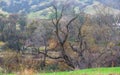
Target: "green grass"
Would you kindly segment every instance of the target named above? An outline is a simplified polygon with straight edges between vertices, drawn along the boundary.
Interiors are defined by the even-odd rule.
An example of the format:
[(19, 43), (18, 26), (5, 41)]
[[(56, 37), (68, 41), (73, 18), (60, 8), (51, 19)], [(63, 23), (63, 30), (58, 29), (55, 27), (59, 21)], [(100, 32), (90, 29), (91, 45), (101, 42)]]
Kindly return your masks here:
[[(58, 72), (44, 73), (40, 73), (36, 75), (120, 75), (120, 67), (115, 67), (113, 68), (98, 68), (90, 69), (78, 70), (66, 72)], [(17, 75), (15, 74), (4, 74), (0, 73), (0, 75)]]
[(42, 73), (38, 75), (120, 75), (120, 67), (115, 67), (117, 68), (99, 68), (91, 69), (79, 70), (67, 72), (61, 72), (47, 73)]

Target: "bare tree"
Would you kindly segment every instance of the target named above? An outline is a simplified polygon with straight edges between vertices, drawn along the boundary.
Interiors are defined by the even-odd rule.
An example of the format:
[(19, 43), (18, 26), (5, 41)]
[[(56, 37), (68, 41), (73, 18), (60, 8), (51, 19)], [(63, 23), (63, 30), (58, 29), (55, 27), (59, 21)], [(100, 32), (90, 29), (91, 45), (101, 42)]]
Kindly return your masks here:
[[(53, 7), (54, 10), (52, 10), (55, 15), (54, 16), (56, 17), (52, 18), (52, 23), (54, 27), (53, 31), (54, 30), (55, 30), (53, 34), (50, 34), (55, 37), (52, 39), (56, 39), (58, 43), (59, 49), (57, 48), (51, 49), (47, 48), (47, 41), (48, 40), (44, 39), (45, 49), (45, 51), (39, 51), (39, 53), (44, 55), (44, 63), (45, 65), (46, 58), (55, 59), (55, 60), (58, 59), (64, 60), (65, 63), (74, 69), (87, 68), (91, 67), (106, 66), (110, 65), (112, 63), (107, 63), (109, 62), (116, 61), (117, 59), (116, 55), (118, 55), (118, 53), (117, 54), (113, 54), (115, 47), (116, 46), (111, 46), (111, 42), (113, 42), (113, 36), (115, 32), (115, 31), (112, 25), (111, 24), (116, 21), (111, 15), (106, 14), (98, 16), (96, 17), (98, 18), (94, 18), (88, 15), (84, 15), (81, 13), (78, 15), (71, 16), (71, 19), (68, 21), (67, 21), (63, 18), (67, 16), (66, 15), (64, 11), (66, 8), (64, 5), (61, 10), (61, 12), (54, 4)], [(105, 42), (105, 46), (102, 46), (101, 48), (100, 44), (99, 44), (95, 42), (95, 43), (97, 46), (97, 50), (96, 52), (92, 52), (92, 47), (91, 49), (88, 42), (89, 41), (85, 39), (87, 38), (85, 37), (90, 38), (87, 34), (83, 34), (83, 29), (86, 24), (90, 24), (89, 26), (93, 25), (92, 28), (93, 29), (89, 35), (90, 35), (97, 41), (101, 41)], [(73, 23), (74, 23), (76, 30), (77, 37), (76, 35), (74, 41), (70, 41), (70, 36), (71, 34), (73, 38), (74, 36), (75, 35), (71, 32), (71, 28), (70, 28)], [(61, 55), (57, 57), (49, 55), (49, 52), (59, 52), (60, 54)], [(84, 20), (80, 19), (81, 16), (83, 16)], [(120, 52), (119, 51), (119, 50), (115, 50), (115, 52)], [(108, 46), (108, 45), (110, 45), (109, 49)], [(89, 30), (89, 27), (88, 29), (85, 30)], [(64, 22), (64, 23), (62, 22), (63, 20)], [(97, 27), (96, 28), (96, 29), (93, 28)], [(59, 15), (58, 13), (59, 10)], [(99, 37), (100, 39), (97, 38)], [(104, 44), (103, 42), (102, 44)], [(103, 31), (105, 32), (102, 32)]]
[[(84, 37), (81, 33), (82, 24), (79, 26), (78, 24), (78, 30), (77, 28), (78, 32), (77, 34), (78, 36), (77, 35), (78, 40), (77, 41), (79, 45), (79, 48), (77, 49), (74, 48), (74, 45), (69, 42), (69, 40), (70, 28), (69, 28), (72, 23), (73, 22), (80, 16), (78, 15), (77, 15), (71, 18), (68, 22), (69, 23), (64, 24), (60, 21), (63, 19), (64, 15), (65, 6), (62, 7), (59, 17), (58, 15), (58, 11), (57, 7), (53, 5), (54, 12), (53, 10), (54, 14), (55, 12), (55, 17), (56, 18), (52, 19), (52, 24), (54, 25), (55, 31), (54, 30), (57, 41), (58, 39), (58, 44), (60, 47), (60, 49), (58, 50), (57, 51), (61, 52), (59, 53), (61, 54), (60, 57), (52, 57), (48, 55), (47, 56), (47, 52), (43, 53), (44, 52), (39, 52), (46, 55), (45, 57), (48, 57), (54, 59), (59, 59), (59, 58), (64, 60), (66, 64), (73, 68), (73, 69), (80, 68), (81, 68), (81, 65), (82, 67), (85, 61), (84, 54), (85, 51), (87, 51), (87, 44), (85, 40), (82, 38)], [(69, 52), (69, 48), (72, 53), (73, 51), (73, 54), (70, 54)], [(52, 49), (54, 50), (45, 50), (48, 51), (56, 51), (56, 50)], [(85, 69), (85, 66), (84, 67)]]

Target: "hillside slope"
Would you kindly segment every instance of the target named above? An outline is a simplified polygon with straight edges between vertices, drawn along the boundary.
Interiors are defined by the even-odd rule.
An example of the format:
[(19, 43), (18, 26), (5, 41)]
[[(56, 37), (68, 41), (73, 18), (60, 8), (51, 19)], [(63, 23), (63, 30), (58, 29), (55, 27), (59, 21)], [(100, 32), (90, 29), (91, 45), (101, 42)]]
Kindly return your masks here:
[(117, 68), (99, 68), (91, 69), (79, 70), (67, 72), (61, 72), (49, 73), (44, 73), (39, 75), (120, 75), (120, 67), (115, 67)]
[(0, 0), (0, 8), (3, 9), (1, 10), (6, 12), (9, 13), (21, 13), (28, 14), (28, 17), (33, 18), (31, 17), (37, 18), (35, 17), (48, 18), (50, 16), (49, 12), (52, 12), (48, 9), (51, 7), (53, 6), (51, 5), (56, 5), (59, 9), (57, 10), (60, 10), (60, 8), (63, 4), (64, 3), (66, 2), (67, 10), (68, 11), (72, 11), (70, 10), (74, 11), (71, 9), (75, 8), (75, 10), (79, 12), (80, 11), (82, 10), (83, 11), (87, 12), (88, 14), (92, 14), (90, 13), (94, 14), (95, 10), (94, 12), (94, 7), (98, 6), (100, 8), (106, 7), (109, 8), (115, 12), (120, 13), (120, 0), (67, 0), (67, 2), (64, 0)]

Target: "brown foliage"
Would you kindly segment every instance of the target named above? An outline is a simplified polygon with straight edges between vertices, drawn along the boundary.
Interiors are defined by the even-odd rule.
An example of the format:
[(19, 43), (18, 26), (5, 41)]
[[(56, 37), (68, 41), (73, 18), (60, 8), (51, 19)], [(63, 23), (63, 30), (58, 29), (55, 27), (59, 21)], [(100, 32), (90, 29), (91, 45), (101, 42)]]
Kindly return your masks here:
[(47, 49), (55, 49), (58, 45), (58, 41), (56, 39), (52, 38), (48, 40), (49, 47), (48, 45)]
[(17, 73), (17, 75), (36, 75), (36, 71), (33, 69), (25, 69)]
[(70, 70), (73, 69), (69, 66), (63, 61), (59, 62), (58, 63), (58, 67), (60, 71)]
[(57, 61), (56, 60), (48, 59), (45, 61), (47, 67), (47, 65), (51, 65), (57, 63)]
[(2, 52), (3, 56), (1, 59), (3, 59), (2, 62), (1, 64), (0, 62), (0, 66), (7, 72), (16, 72), (25, 70), (27, 67), (27, 69), (31, 69), (32, 68), (34, 70), (39, 70), (40, 68), (41, 62), (43, 62), (39, 59), (40, 60), (36, 59), (33, 59), (31, 56), (29, 59), (29, 56), (23, 56), (22, 54), (11, 51), (5, 51), (7, 52)]
[(70, 45), (70, 42), (65, 42), (64, 47), (66, 54), (72, 58), (75, 59), (78, 57), (78, 53), (74, 51), (73, 50)]

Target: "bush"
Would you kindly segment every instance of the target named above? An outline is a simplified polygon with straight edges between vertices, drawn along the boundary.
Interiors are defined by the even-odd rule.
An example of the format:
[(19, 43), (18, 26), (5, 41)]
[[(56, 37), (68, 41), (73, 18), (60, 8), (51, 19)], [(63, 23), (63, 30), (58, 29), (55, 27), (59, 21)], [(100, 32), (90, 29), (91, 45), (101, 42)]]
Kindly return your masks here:
[(5, 52), (1, 52), (1, 53), (3, 57), (2, 56), (1, 61), (0, 65), (2, 69), (3, 67), (5, 73), (6, 72), (8, 73), (13, 72), (18, 72), (23, 71), (27, 69), (32, 69), (37, 71), (40, 70), (41, 60), (34, 59), (31, 57), (29, 58), (30, 55), (28, 56), (25, 55), (24, 57), (21, 53), (18, 53), (14, 51), (3, 51)]

